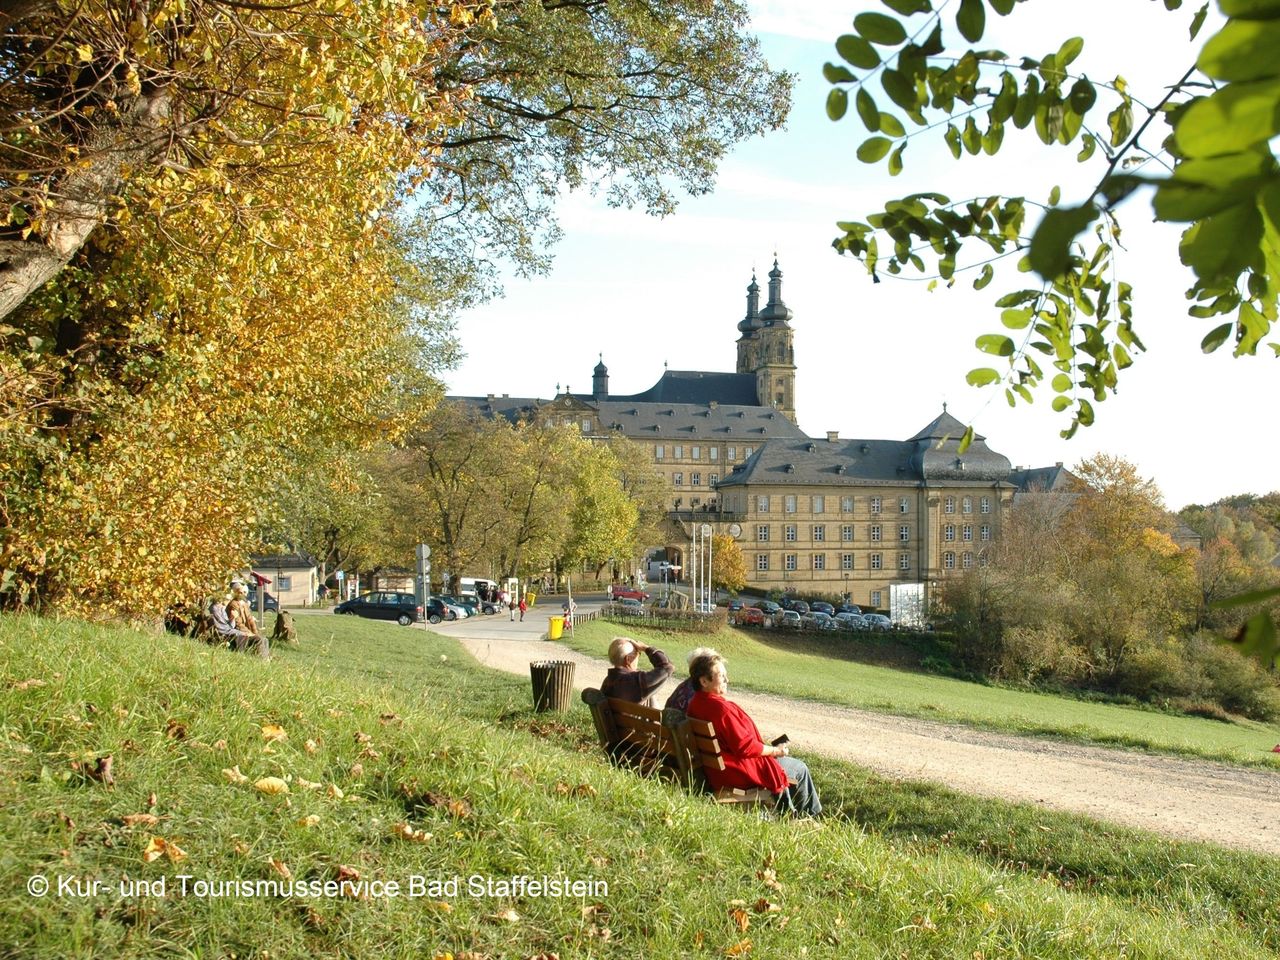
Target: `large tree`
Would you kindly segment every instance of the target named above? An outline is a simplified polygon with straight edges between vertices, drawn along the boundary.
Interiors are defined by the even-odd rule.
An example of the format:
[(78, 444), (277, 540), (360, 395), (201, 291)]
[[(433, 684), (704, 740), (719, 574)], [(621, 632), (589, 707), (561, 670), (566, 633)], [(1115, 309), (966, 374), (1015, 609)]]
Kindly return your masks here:
[[(1187, 294), (1193, 318), (1219, 318), (1201, 343), (1207, 353), (1231, 341), (1237, 356), (1256, 353), (1276, 321), (1280, 276), (1280, 169), (1272, 148), (1280, 123), (1280, 4), (1273, 0), (1218, 0), (1227, 23), (1198, 50), (1190, 46), (1183, 57), (1161, 50), (1170, 73), (1162, 89), (1132, 91), (1121, 77), (1101, 83), (1072, 68), (1085, 42), (1074, 36), (1024, 54), (982, 48), (988, 12), (1005, 17), (1026, 2), (1029, 16), (1044, 5), (1022, 0), (969, 0), (937, 6), (929, 0), (882, 0), (889, 12), (862, 12), (835, 47), (847, 65), (827, 63), (828, 114), (838, 121), (852, 104), (870, 134), (857, 149), (858, 158), (900, 173), (907, 149), (964, 155), (997, 154), (1006, 139), (1024, 131), (1047, 147), (1067, 147), (1083, 163), (1081, 181), (1062, 190), (1046, 182), (1042, 198), (991, 193), (954, 200), (942, 186), (885, 203), (883, 210), (842, 222), (836, 249), (860, 257), (874, 278), (914, 270), (949, 285), (968, 270), (979, 290), (992, 281), (998, 262), (1006, 258), (1039, 277), (1035, 284), (1005, 293), (996, 302), (1004, 329), (978, 337), (979, 350), (1007, 361), (1007, 368), (981, 367), (968, 375), (974, 385), (1005, 383), (1009, 402), (1031, 401), (1033, 388), (1049, 383), (1056, 411), (1072, 411), (1065, 436), (1094, 421), (1094, 404), (1105, 399), (1142, 345), (1130, 306), (1130, 289), (1112, 255), (1121, 228), (1116, 206), (1134, 190), (1150, 187), (1156, 219), (1186, 225), (1178, 253), (1193, 275)], [(1191, 19), (1189, 35), (1194, 43), (1208, 10), (1207, 3)], [(1148, 17), (1169, 15), (1156, 4), (1148, 4)], [(1181, 0), (1164, 0), (1165, 10), (1178, 10)]]

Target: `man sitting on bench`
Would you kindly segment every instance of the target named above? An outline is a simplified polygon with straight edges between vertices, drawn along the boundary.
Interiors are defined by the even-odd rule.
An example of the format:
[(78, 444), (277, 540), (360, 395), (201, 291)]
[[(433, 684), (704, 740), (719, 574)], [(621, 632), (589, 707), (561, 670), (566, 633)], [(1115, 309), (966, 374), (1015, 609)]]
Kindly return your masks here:
[[(662, 651), (630, 638), (616, 636), (610, 644), (608, 655), (612, 666), (601, 685), (601, 692), (606, 696), (652, 707), (652, 696), (673, 673), (674, 667), (670, 659)], [(635, 666), (641, 652), (645, 653), (652, 665), (652, 669), (640, 672)]]

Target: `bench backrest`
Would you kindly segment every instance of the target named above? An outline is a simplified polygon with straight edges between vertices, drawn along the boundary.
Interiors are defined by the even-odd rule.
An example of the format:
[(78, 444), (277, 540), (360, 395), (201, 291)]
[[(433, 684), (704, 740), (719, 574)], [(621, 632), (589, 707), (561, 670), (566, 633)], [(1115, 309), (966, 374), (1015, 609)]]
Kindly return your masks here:
[(603, 748), (613, 756), (620, 751), (635, 756), (646, 756), (660, 761), (666, 758), (678, 759), (679, 753), (674, 730), (663, 723), (663, 711), (615, 698), (606, 697), (597, 689), (589, 688), (582, 691), (582, 699), (590, 708), (598, 736)]

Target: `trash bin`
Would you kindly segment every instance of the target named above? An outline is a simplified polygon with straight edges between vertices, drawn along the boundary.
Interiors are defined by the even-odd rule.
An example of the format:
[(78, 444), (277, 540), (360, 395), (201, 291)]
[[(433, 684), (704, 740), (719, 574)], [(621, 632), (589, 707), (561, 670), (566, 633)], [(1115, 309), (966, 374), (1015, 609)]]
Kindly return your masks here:
[(548, 640), (560, 640), (563, 634), (564, 620), (564, 616), (550, 616), (549, 621)]
[(562, 712), (570, 710), (572, 698), (574, 663), (570, 661), (547, 660), (530, 662), (533, 698), (535, 711), (543, 711), (552, 710)]

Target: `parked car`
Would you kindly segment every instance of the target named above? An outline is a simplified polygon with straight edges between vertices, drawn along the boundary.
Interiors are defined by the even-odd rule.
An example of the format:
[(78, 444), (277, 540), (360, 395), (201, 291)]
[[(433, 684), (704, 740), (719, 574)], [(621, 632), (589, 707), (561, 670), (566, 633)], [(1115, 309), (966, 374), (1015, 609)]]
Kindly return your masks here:
[(810, 606), (806, 601), (798, 600), (793, 600), (789, 609), (802, 616), (810, 613)]
[[(279, 607), (278, 598), (269, 591), (264, 591), (264, 611), (279, 612)], [(251, 610), (256, 612), (258, 609), (258, 599), (255, 587), (249, 587), (247, 599)]]
[(477, 616), (479, 613), (479, 605), (475, 600), (465, 597), (458, 597), (454, 595), (447, 595), (441, 594), (440, 597), (445, 603), (464, 611), (463, 616), (468, 617)]
[(645, 611), (645, 607), (644, 602), (635, 598), (627, 597), (613, 601), (620, 612), (626, 615), (643, 615)]
[(835, 610), (831, 604), (823, 601), (814, 601), (809, 604), (811, 612), (820, 612), (833, 617)]
[(730, 599), (727, 604), (727, 608), (730, 613), (738, 611), (744, 608), (745, 604), (741, 599)]
[(460, 618), (459, 609), (448, 604), (438, 597), (431, 597), (428, 601), (425, 612), (428, 622), (435, 624), (445, 621), (452, 621)]
[(756, 607), (744, 607), (734, 614), (734, 622), (739, 625), (763, 626), (765, 619), (765, 613), (763, 609)]
[(858, 630), (866, 629), (866, 625), (863, 617), (859, 613), (841, 612), (835, 615), (834, 619), (843, 629)]
[(885, 615), (872, 613), (863, 615), (863, 619), (868, 629), (880, 631), (887, 631), (891, 629), (893, 625), (889, 618)]
[(424, 609), (418, 604), (414, 594), (385, 591), (376, 591), (361, 595), (337, 605), (333, 609), (334, 613), (360, 616), (366, 618), (396, 621), (402, 625), (407, 626), (422, 619)]
[(612, 596), (614, 600), (629, 599), (633, 599), (641, 601), (645, 601), (649, 599), (649, 594), (642, 590), (619, 584), (614, 584), (612, 590)]
[(776, 614), (783, 609), (778, 603), (772, 601), (764, 600), (755, 605), (767, 615), (772, 615)]
[(861, 614), (861, 608), (856, 605), (846, 603), (835, 607), (834, 614), (846, 613), (857, 614)]
[(800, 614), (793, 610), (783, 610), (775, 618), (775, 624), (782, 628), (793, 629), (798, 630), (802, 628), (802, 622)]
[(831, 617), (824, 613), (820, 612), (813, 612), (801, 617), (802, 622), (808, 629), (823, 630), (832, 630), (837, 629), (836, 623)]

